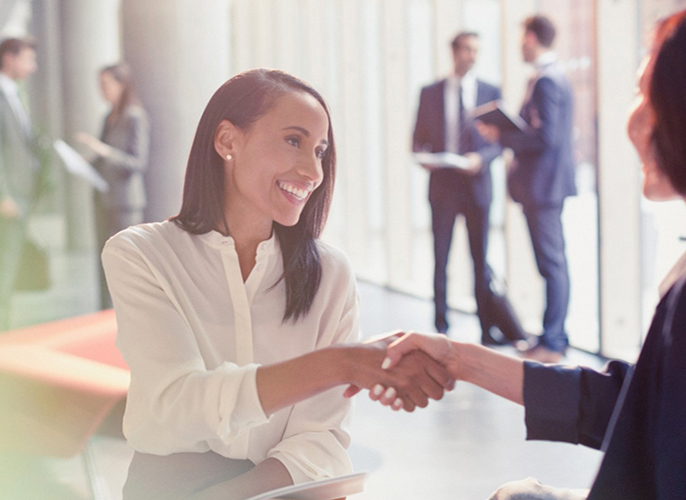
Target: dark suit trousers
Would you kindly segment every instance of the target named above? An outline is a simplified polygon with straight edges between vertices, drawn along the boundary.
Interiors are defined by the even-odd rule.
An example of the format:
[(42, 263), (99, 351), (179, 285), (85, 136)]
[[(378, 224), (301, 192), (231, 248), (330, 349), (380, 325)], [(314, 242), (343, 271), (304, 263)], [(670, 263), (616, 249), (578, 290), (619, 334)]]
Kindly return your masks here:
[(447, 309), (447, 266), (456, 217), (461, 214), (465, 217), (474, 271), (475, 296), (479, 315), (482, 319), (488, 303), (490, 291), (491, 271), (486, 262), (486, 257), (489, 221), (489, 207), (480, 207), (473, 205), (464, 207), (453, 199), (439, 199), (431, 202), (432, 214), (432, 225), (434, 240), (435, 271), (434, 278), (435, 325), (438, 331), (445, 332), (448, 326), (446, 317)]
[(0, 217), (0, 331), (4, 331), (10, 328), (10, 317), (11, 301), (22, 256), (22, 251), (26, 230), (25, 222), (17, 219), (10, 220)]
[(565, 325), (570, 295), (570, 287), (567, 262), (565, 252), (565, 243), (561, 218), (562, 206), (523, 206), (524, 214), (528, 225), (536, 261), (539, 272), (546, 282), (546, 304), (543, 321), (543, 334), (539, 342), (546, 347), (556, 351), (562, 351), (568, 346), (568, 339), (565, 329)]

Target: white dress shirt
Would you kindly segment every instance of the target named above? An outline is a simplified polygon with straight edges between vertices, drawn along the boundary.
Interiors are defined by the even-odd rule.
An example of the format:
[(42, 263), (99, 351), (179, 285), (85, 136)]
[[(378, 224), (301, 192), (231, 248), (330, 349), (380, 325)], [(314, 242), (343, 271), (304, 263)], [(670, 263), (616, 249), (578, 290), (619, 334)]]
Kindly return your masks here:
[(458, 153), (460, 132), (459, 127), (459, 96), (461, 91), (463, 106), (466, 114), (476, 107), (477, 95), (477, 80), (475, 72), (469, 71), (461, 79), (458, 75), (453, 74), (446, 79), (446, 83), (444, 87), (444, 101), (445, 139), (446, 151)]
[(283, 271), (282, 254), (275, 236), (258, 246), (255, 267), (244, 284), (233, 239), (214, 232), (195, 236), (168, 222), (135, 226), (121, 232), (107, 242), (102, 257), (118, 323), (117, 344), (131, 370), (131, 381), (124, 421), (124, 432), (130, 445), (139, 452), (163, 455), (180, 452), (205, 452), (211, 450), (230, 459), (249, 459), (256, 464), (271, 456), (285, 464), (295, 484), (352, 472), (348, 454), (351, 400), (343, 398), (341, 386), (267, 416), (260, 405), (256, 384), (257, 366), (283, 361), (333, 344), (355, 342), (359, 334), (359, 297), (350, 263), (341, 251), (318, 241), (322, 267), (322, 280), (309, 313), (296, 322), (282, 322), (285, 304), (285, 282), (279, 279)]

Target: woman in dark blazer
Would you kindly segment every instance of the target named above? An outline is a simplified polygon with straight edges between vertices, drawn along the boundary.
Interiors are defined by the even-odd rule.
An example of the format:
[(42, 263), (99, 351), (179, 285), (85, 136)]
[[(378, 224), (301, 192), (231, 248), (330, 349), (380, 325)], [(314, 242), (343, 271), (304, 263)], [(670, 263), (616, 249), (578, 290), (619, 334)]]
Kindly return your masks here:
[[(98, 246), (100, 251), (109, 237), (130, 226), (142, 223), (144, 219), (143, 211), (146, 204), (144, 175), (148, 162), (150, 135), (149, 121), (134, 92), (130, 70), (126, 62), (102, 68), (99, 76), (102, 95), (113, 107), (105, 119), (100, 139), (85, 133), (78, 134), (77, 139), (91, 149), (97, 156), (93, 164), (109, 185), (107, 192), (96, 192), (95, 199)], [(101, 272), (101, 305), (103, 309), (111, 307), (111, 301), (102, 271)]]

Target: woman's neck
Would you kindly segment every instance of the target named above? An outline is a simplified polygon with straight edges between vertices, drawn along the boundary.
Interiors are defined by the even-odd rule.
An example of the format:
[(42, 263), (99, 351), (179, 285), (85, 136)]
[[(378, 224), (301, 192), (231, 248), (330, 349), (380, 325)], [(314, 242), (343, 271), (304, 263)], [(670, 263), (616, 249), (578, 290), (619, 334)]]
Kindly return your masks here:
[(227, 213), (227, 222), (229, 226), (230, 234), (234, 241), (243, 280), (245, 282), (250, 274), (255, 265), (257, 249), (260, 243), (269, 239), (272, 233), (272, 221), (265, 221), (255, 222), (246, 217), (229, 217)]

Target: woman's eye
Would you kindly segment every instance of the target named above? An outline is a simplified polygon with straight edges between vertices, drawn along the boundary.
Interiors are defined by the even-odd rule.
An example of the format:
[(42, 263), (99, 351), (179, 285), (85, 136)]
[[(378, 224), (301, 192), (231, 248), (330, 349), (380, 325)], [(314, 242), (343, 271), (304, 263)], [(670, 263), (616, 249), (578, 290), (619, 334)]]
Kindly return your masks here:
[(323, 159), (325, 156), (327, 152), (326, 150), (320, 149), (316, 151), (316, 155), (318, 159)]
[(293, 146), (298, 147), (300, 146), (300, 139), (296, 137), (289, 137), (285, 139), (287, 143)]

